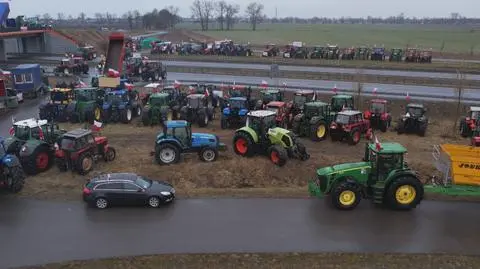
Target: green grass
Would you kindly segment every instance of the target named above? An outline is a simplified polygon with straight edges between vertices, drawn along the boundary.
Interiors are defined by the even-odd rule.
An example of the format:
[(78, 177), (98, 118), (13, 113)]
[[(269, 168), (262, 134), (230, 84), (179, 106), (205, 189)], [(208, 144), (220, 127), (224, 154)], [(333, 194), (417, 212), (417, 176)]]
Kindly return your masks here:
[[(404, 48), (408, 45), (434, 49), (436, 51), (442, 51), (443, 44), (443, 52), (471, 54), (472, 50), (474, 54), (480, 53), (480, 28), (471, 26), (466, 26), (414, 25), (340, 25), (300, 24), (260, 24), (257, 31), (251, 31), (248, 24), (238, 24), (233, 31), (222, 31), (214, 30), (203, 33), (216, 38), (228, 38), (240, 42), (249, 42), (252, 44), (265, 44), (269, 43), (282, 44), (287, 44), (293, 41), (303, 41), (309, 46), (329, 44), (337, 44), (342, 47), (365, 45), (383, 45), (389, 48), (397, 47)], [(183, 24), (182, 27), (193, 29), (198, 29), (199, 25), (191, 25)]]

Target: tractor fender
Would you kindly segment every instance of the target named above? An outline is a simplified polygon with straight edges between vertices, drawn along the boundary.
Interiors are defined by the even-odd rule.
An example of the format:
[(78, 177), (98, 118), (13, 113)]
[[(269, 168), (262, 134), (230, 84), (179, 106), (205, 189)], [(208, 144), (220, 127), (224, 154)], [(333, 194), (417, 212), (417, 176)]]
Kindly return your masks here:
[(38, 140), (30, 140), (25, 143), (25, 145), (24, 143), (20, 149), (19, 156), (21, 157), (25, 157), (30, 155), (39, 147), (43, 146), (47, 146), (48, 148), (48, 144), (42, 141)]
[(390, 184), (396, 179), (400, 177), (411, 177), (417, 179), (419, 182), (420, 180), (418, 176), (415, 171), (411, 170), (392, 170), (388, 175), (385, 181), (385, 189), (387, 189)]
[(3, 165), (5, 165), (7, 167), (16, 167), (21, 166), (20, 161), (17, 156), (11, 154), (7, 154), (3, 159)]
[(180, 143), (177, 139), (171, 138), (161, 138), (157, 140), (156, 143), (155, 147), (157, 148), (159, 146), (165, 144), (170, 144), (174, 146), (180, 148), (178, 149), (182, 149), (182, 147)]
[(309, 123), (311, 124), (309, 125), (313, 125), (316, 124), (320, 121), (324, 120), (324, 118), (320, 116), (315, 116), (311, 118)]
[(236, 131), (236, 133), (240, 132), (244, 132), (250, 135), (255, 143), (258, 143), (258, 139), (259, 140), (258, 136), (255, 131), (252, 128), (245, 126), (241, 128)]
[(350, 176), (344, 176), (336, 179), (330, 184), (329, 185), (326, 190), (325, 193), (328, 194), (333, 190), (340, 184), (344, 183), (348, 183), (350, 185), (354, 186), (364, 195), (366, 194), (365, 189), (361, 186), (363, 185), (359, 184), (355, 178)]

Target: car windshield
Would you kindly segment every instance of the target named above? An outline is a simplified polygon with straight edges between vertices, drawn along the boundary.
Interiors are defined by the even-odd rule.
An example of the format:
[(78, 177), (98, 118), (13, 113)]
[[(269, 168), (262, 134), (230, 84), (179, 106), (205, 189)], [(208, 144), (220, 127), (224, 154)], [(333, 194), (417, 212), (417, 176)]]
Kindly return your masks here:
[(349, 118), (351, 118), (347, 115), (341, 114), (337, 114), (335, 121), (336, 123), (343, 124), (348, 124), (349, 122)]
[(370, 108), (373, 113), (384, 113), (385, 111), (385, 104), (381, 103), (371, 103), (371, 104)]
[(72, 138), (63, 138), (61, 141), (61, 143), (60, 148), (64, 150), (74, 150), (75, 148), (75, 140)]
[(15, 131), (15, 137), (21, 140), (29, 140), (30, 128), (26, 126), (16, 126), (14, 127)]
[(155, 106), (163, 106), (167, 105), (166, 98), (162, 97), (151, 97), (149, 101), (150, 105)]
[(245, 107), (244, 105), (244, 101), (242, 100), (230, 100), (230, 107), (234, 109), (241, 109)]
[(278, 107), (274, 106), (267, 106), (267, 110), (277, 113), (279, 109)]
[(108, 94), (106, 97), (106, 102), (110, 103), (115, 104), (121, 103), (123, 100), (123, 96), (119, 94)]
[(152, 181), (143, 177), (140, 176), (139, 175), (135, 181), (136, 184), (145, 189), (150, 187), (152, 185)]
[(294, 103), (300, 105), (298, 106), (303, 106), (304, 102), (305, 104), (307, 100), (306, 96), (299, 95), (295, 95), (293, 99), (293, 101)]

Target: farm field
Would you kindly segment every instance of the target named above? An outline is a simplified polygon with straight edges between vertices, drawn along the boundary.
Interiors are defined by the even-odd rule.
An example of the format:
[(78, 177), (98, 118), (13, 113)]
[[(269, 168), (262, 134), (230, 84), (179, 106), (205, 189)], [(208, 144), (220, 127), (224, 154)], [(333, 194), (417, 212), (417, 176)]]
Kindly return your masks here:
[[(224, 130), (220, 128), (218, 118), (206, 128), (193, 127), (193, 131), (217, 134), (221, 141), (227, 144), (228, 152), (221, 152), (217, 161), (213, 163), (202, 163), (196, 154), (186, 155), (180, 163), (170, 166), (159, 166), (149, 154), (153, 148), (155, 138), (160, 130), (160, 126), (144, 127), (136, 120), (129, 125), (119, 124), (108, 124), (102, 131), (102, 135), (107, 136), (111, 145), (117, 149), (117, 159), (110, 163), (99, 162), (94, 172), (87, 176), (81, 176), (70, 172), (60, 173), (56, 167), (42, 174), (29, 178), (20, 196), (47, 199), (78, 200), (82, 185), (96, 172), (137, 172), (144, 175), (169, 181), (177, 188), (179, 197), (220, 197), (224, 196), (245, 197), (308, 197), (306, 187), (308, 180), (315, 176), (315, 172), (319, 167), (341, 163), (359, 161), (363, 155), (363, 142), (355, 146), (350, 146), (346, 143), (333, 143), (330, 139), (320, 142), (313, 142), (308, 139), (302, 139), (311, 158), (305, 162), (293, 159), (288, 161), (285, 167), (280, 168), (275, 166), (264, 155), (251, 158), (242, 158), (235, 155), (232, 149), (232, 139), (234, 130)], [(393, 141), (401, 143), (409, 149), (408, 164), (421, 173), (421, 178), (425, 181), (436, 173), (431, 156), (433, 145), (444, 143), (468, 144), (467, 140), (455, 135), (448, 126), (453, 126), (454, 106), (438, 104), (428, 104), (429, 115), (433, 115), (426, 136), (422, 137), (415, 135), (399, 135), (392, 131), (385, 133), (378, 132), (378, 136), (381, 141)], [(402, 101), (398, 101), (392, 104), (391, 109), (394, 119), (400, 114)], [(61, 127), (68, 130), (80, 127), (80, 125), (61, 124)]]
[[(403, 25), (318, 25), (296, 24), (259, 24), (257, 31), (251, 31), (248, 24), (238, 24), (233, 31), (225, 31), (213, 30), (205, 32), (197, 31), (197, 33), (216, 39), (231, 39), (241, 43), (249, 42), (256, 47), (271, 43), (285, 45), (295, 41), (305, 42), (307, 46), (324, 45), (328, 43), (345, 47), (365, 45), (374, 46), (384, 46), (389, 49), (395, 47), (404, 48), (408, 46), (430, 48), (437, 52), (433, 58), (441, 56), (446, 58), (450, 57), (465, 58), (480, 57), (480, 29), (473, 26), (435, 26)], [(198, 30), (198, 25), (184, 25), (178, 26)]]

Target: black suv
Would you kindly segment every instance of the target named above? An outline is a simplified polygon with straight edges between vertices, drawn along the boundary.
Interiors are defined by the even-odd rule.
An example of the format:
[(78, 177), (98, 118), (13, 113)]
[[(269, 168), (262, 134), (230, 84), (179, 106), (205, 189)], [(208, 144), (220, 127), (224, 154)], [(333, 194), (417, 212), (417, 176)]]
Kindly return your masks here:
[(171, 184), (163, 181), (154, 180), (132, 173), (112, 173), (108, 174), (103, 174), (92, 179), (83, 187), (83, 200), (90, 205), (103, 210), (111, 205), (147, 205), (156, 208), (163, 204), (172, 202), (175, 198), (175, 190)]

